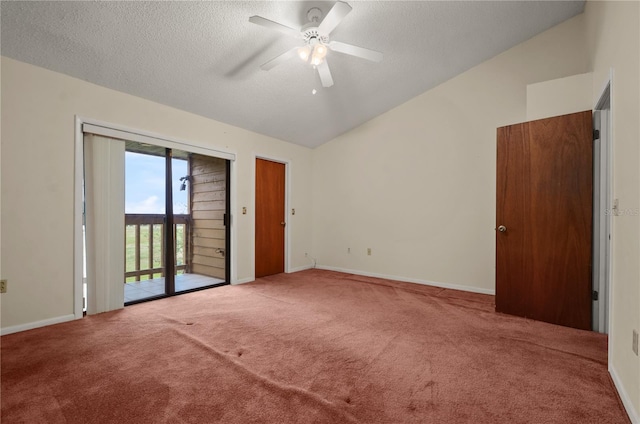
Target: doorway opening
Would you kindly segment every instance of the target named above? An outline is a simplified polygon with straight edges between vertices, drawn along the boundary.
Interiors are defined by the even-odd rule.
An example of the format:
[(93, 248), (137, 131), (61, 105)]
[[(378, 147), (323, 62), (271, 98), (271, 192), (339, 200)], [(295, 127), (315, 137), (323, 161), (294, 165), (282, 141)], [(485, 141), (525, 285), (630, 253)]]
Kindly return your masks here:
[(593, 266), (592, 270), (593, 292), (593, 331), (609, 334), (609, 300), (611, 296), (610, 281), (611, 217), (616, 211), (612, 208), (611, 189), (611, 161), (612, 155), (611, 132), (611, 85), (609, 81), (606, 86), (594, 110), (593, 116), (594, 136), (594, 172), (593, 195)]

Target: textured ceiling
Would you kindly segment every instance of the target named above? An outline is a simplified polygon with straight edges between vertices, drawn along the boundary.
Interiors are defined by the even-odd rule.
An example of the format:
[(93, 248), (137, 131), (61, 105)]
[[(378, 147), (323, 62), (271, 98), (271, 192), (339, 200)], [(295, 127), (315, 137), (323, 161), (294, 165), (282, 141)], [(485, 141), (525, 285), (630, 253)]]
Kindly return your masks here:
[(1, 2), (1, 49), (2, 55), (280, 139), (309, 147), (318, 146), (515, 45), (583, 11), (584, 1), (459, 2), (455, 1), (351, 1), (352, 11), (331, 34), (332, 39), (384, 52), (383, 62), (373, 63), (331, 51), (327, 57), (335, 83), (333, 87), (322, 89), (317, 73), (296, 57), (269, 72), (258, 69), (262, 63), (297, 45), (297, 40), (248, 22), (250, 16), (257, 15), (297, 28), (306, 23), (306, 11), (315, 5), (327, 13), (333, 2), (220, 1), (214, 2)]

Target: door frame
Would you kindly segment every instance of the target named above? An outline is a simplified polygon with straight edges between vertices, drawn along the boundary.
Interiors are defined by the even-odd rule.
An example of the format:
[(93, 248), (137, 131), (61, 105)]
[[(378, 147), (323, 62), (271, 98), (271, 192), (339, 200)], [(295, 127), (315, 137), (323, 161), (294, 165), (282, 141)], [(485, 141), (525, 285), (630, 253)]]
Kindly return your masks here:
[(253, 153), (252, 172), (253, 189), (250, 203), (253, 214), (253, 232), (251, 253), (252, 257), (253, 271), (253, 280), (255, 280), (255, 241), (256, 235), (255, 220), (256, 202), (255, 204), (256, 190), (256, 163), (257, 159), (261, 159), (283, 164), (285, 167), (285, 197), (284, 201), (285, 217), (284, 252), (284, 273), (290, 273), (289, 264), (291, 263), (290, 258), (290, 221), (289, 217), (290, 215), (289, 202), (291, 190), (291, 161), (280, 157), (265, 154)]
[[(594, 117), (594, 129), (599, 130), (600, 134), (598, 146), (606, 145), (595, 152), (600, 159), (600, 164), (596, 164), (594, 159), (594, 183), (597, 178), (601, 189), (604, 193), (597, 193), (601, 201), (597, 209), (594, 203), (594, 246), (593, 289), (599, 292), (599, 300), (593, 302), (593, 331), (610, 334), (611, 322), (612, 289), (611, 278), (611, 252), (612, 216), (615, 212), (612, 208), (612, 182), (613, 154), (612, 131), (612, 97), (611, 74), (610, 74), (593, 109)], [(596, 236), (600, 236), (603, 230), (605, 234), (604, 241), (599, 237), (596, 244)], [(601, 163), (605, 166), (604, 173), (600, 165)], [(604, 271), (600, 268), (604, 266)]]
[[(101, 128), (106, 133), (112, 132), (127, 133), (127, 139), (134, 141), (203, 154), (228, 160), (231, 176), (235, 177), (235, 167), (236, 153), (228, 150), (207, 147), (199, 143), (174, 138), (151, 132), (94, 119), (75, 115), (74, 148), (74, 168), (73, 241), (73, 304), (74, 318), (79, 319), (83, 317), (83, 202), (84, 154), (84, 134), (83, 125), (88, 125)], [(237, 279), (237, 248), (235, 243), (237, 230), (232, 215), (229, 220), (231, 224), (231, 278), (230, 285)], [(232, 178), (230, 182), (231, 190), (228, 194), (232, 208), (235, 204), (235, 199), (237, 191), (237, 184), (236, 179)]]

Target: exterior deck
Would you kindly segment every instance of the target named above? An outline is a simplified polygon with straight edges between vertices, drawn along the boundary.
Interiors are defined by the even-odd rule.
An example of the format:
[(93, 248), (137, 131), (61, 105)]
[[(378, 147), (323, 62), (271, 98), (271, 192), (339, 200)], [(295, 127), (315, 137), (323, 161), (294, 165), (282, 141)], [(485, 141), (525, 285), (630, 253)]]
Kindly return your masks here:
[[(135, 282), (126, 283), (124, 289), (124, 301), (127, 303), (165, 294), (165, 282), (163, 277), (153, 279)], [(224, 283), (225, 280), (197, 274), (180, 274), (175, 276), (175, 292), (185, 291), (217, 284)]]

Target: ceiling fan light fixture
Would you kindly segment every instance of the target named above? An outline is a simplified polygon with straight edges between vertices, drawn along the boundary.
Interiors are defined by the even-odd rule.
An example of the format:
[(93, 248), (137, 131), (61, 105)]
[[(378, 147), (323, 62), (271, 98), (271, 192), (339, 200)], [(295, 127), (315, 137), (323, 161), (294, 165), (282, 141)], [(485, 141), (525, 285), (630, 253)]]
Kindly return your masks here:
[(311, 61), (311, 65), (315, 66), (319, 66), (323, 61), (323, 58), (319, 56), (314, 53), (312, 56)]
[(313, 48), (313, 52), (311, 58), (311, 65), (315, 66), (319, 66), (323, 61), (327, 53), (327, 48), (324, 44), (318, 42), (318, 43), (314, 44)]
[(320, 43), (319, 43), (315, 45), (314, 50), (314, 55), (316, 55), (320, 57), (322, 59), (326, 56), (327, 52), (327, 48), (324, 44)]
[(308, 60), (311, 53), (311, 49), (309, 45), (301, 47), (298, 50), (298, 55), (300, 58), (302, 60), (306, 62)]

